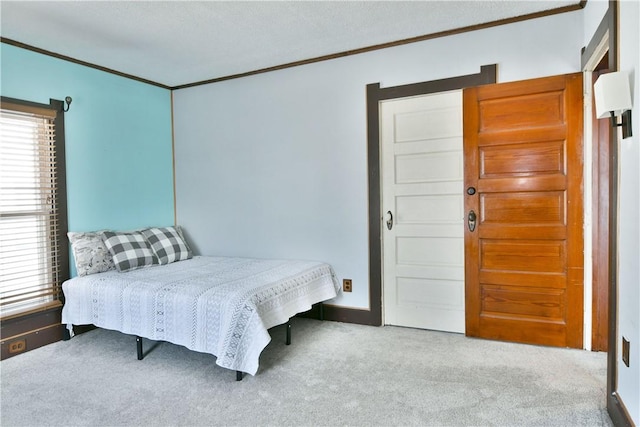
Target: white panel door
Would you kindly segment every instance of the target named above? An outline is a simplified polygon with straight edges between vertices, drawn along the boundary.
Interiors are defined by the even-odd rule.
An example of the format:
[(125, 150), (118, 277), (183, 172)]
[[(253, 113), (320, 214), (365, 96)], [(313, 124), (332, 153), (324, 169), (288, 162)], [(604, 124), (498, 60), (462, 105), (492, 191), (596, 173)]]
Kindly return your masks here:
[[(383, 300), (385, 324), (465, 333), (464, 282), (463, 129), (462, 116), (462, 90), (384, 101), (380, 102), (380, 126), (382, 169), (382, 210), (385, 214), (382, 223), (383, 259)], [(393, 227), (388, 230), (387, 221), (393, 216)]]

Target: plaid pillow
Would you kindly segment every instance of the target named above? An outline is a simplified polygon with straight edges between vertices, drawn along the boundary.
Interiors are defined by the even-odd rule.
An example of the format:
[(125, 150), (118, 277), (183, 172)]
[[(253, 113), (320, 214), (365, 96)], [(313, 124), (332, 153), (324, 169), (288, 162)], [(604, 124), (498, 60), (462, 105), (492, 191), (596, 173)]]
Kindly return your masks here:
[(141, 232), (150, 244), (160, 264), (168, 264), (174, 262), (192, 258), (193, 254), (189, 247), (179, 233), (174, 227), (166, 227), (162, 228), (149, 228)]
[(110, 252), (117, 270), (121, 272), (134, 269), (151, 266), (153, 264), (158, 264), (158, 261), (151, 248), (142, 233), (138, 232), (116, 232), (104, 231), (103, 236), (105, 245)]

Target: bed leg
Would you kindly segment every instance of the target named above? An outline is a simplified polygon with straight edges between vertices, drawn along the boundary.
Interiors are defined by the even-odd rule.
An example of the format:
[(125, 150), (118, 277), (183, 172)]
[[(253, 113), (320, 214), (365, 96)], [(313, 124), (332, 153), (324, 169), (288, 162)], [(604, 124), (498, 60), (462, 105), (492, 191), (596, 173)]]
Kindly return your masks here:
[(142, 337), (136, 336), (137, 352), (137, 358), (138, 360), (142, 360), (144, 356), (143, 353)]
[(286, 345), (290, 345), (291, 343), (291, 321), (289, 320), (286, 324)]
[(319, 318), (322, 322), (324, 319), (324, 307), (322, 302), (320, 302), (319, 305)]
[(67, 341), (71, 339), (71, 332), (68, 328), (67, 325), (63, 325), (63, 338), (62, 336), (63, 341)]
[(243, 372), (239, 371), (236, 371), (236, 381), (242, 381), (243, 377)]

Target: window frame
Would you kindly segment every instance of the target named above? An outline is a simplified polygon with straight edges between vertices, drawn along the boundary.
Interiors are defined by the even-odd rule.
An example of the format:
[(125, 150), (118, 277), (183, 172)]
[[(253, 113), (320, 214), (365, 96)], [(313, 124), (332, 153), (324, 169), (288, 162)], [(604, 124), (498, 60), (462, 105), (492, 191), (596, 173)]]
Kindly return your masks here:
[(38, 114), (38, 110), (52, 112), (56, 115), (53, 120), (55, 128), (55, 137), (54, 142), (56, 161), (55, 165), (57, 217), (58, 222), (57, 233), (48, 243), (50, 254), (58, 268), (58, 276), (52, 287), (56, 292), (53, 301), (29, 308), (22, 311), (10, 312), (6, 315), (0, 313), (0, 320), (4, 331), (6, 324), (24, 320), (30, 316), (55, 311), (60, 311), (64, 301), (64, 296), (62, 290), (62, 283), (70, 277), (69, 262), (69, 245), (67, 237), (68, 228), (66, 174), (66, 165), (64, 111), (64, 101), (51, 99), (49, 105), (1, 96), (0, 101), (3, 109), (7, 107), (16, 106), (15, 111), (32, 112)]

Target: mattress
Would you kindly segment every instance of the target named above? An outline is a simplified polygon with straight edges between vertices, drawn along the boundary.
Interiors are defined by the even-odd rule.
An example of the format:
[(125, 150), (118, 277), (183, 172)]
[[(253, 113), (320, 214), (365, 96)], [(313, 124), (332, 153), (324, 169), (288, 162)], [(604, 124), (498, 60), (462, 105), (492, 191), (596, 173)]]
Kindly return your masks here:
[(192, 350), (215, 355), (218, 366), (255, 375), (259, 365), (259, 355), (270, 341), (269, 328), (286, 322), (295, 314), (309, 310), (313, 304), (334, 298), (339, 290), (339, 283), (331, 266), (322, 262), (196, 256), (192, 259), (120, 273), (113, 271), (73, 278), (63, 283), (65, 302), (62, 312), (62, 321), (72, 332), (72, 325), (93, 324), (100, 327), (159, 341), (165, 341), (184, 346)]

